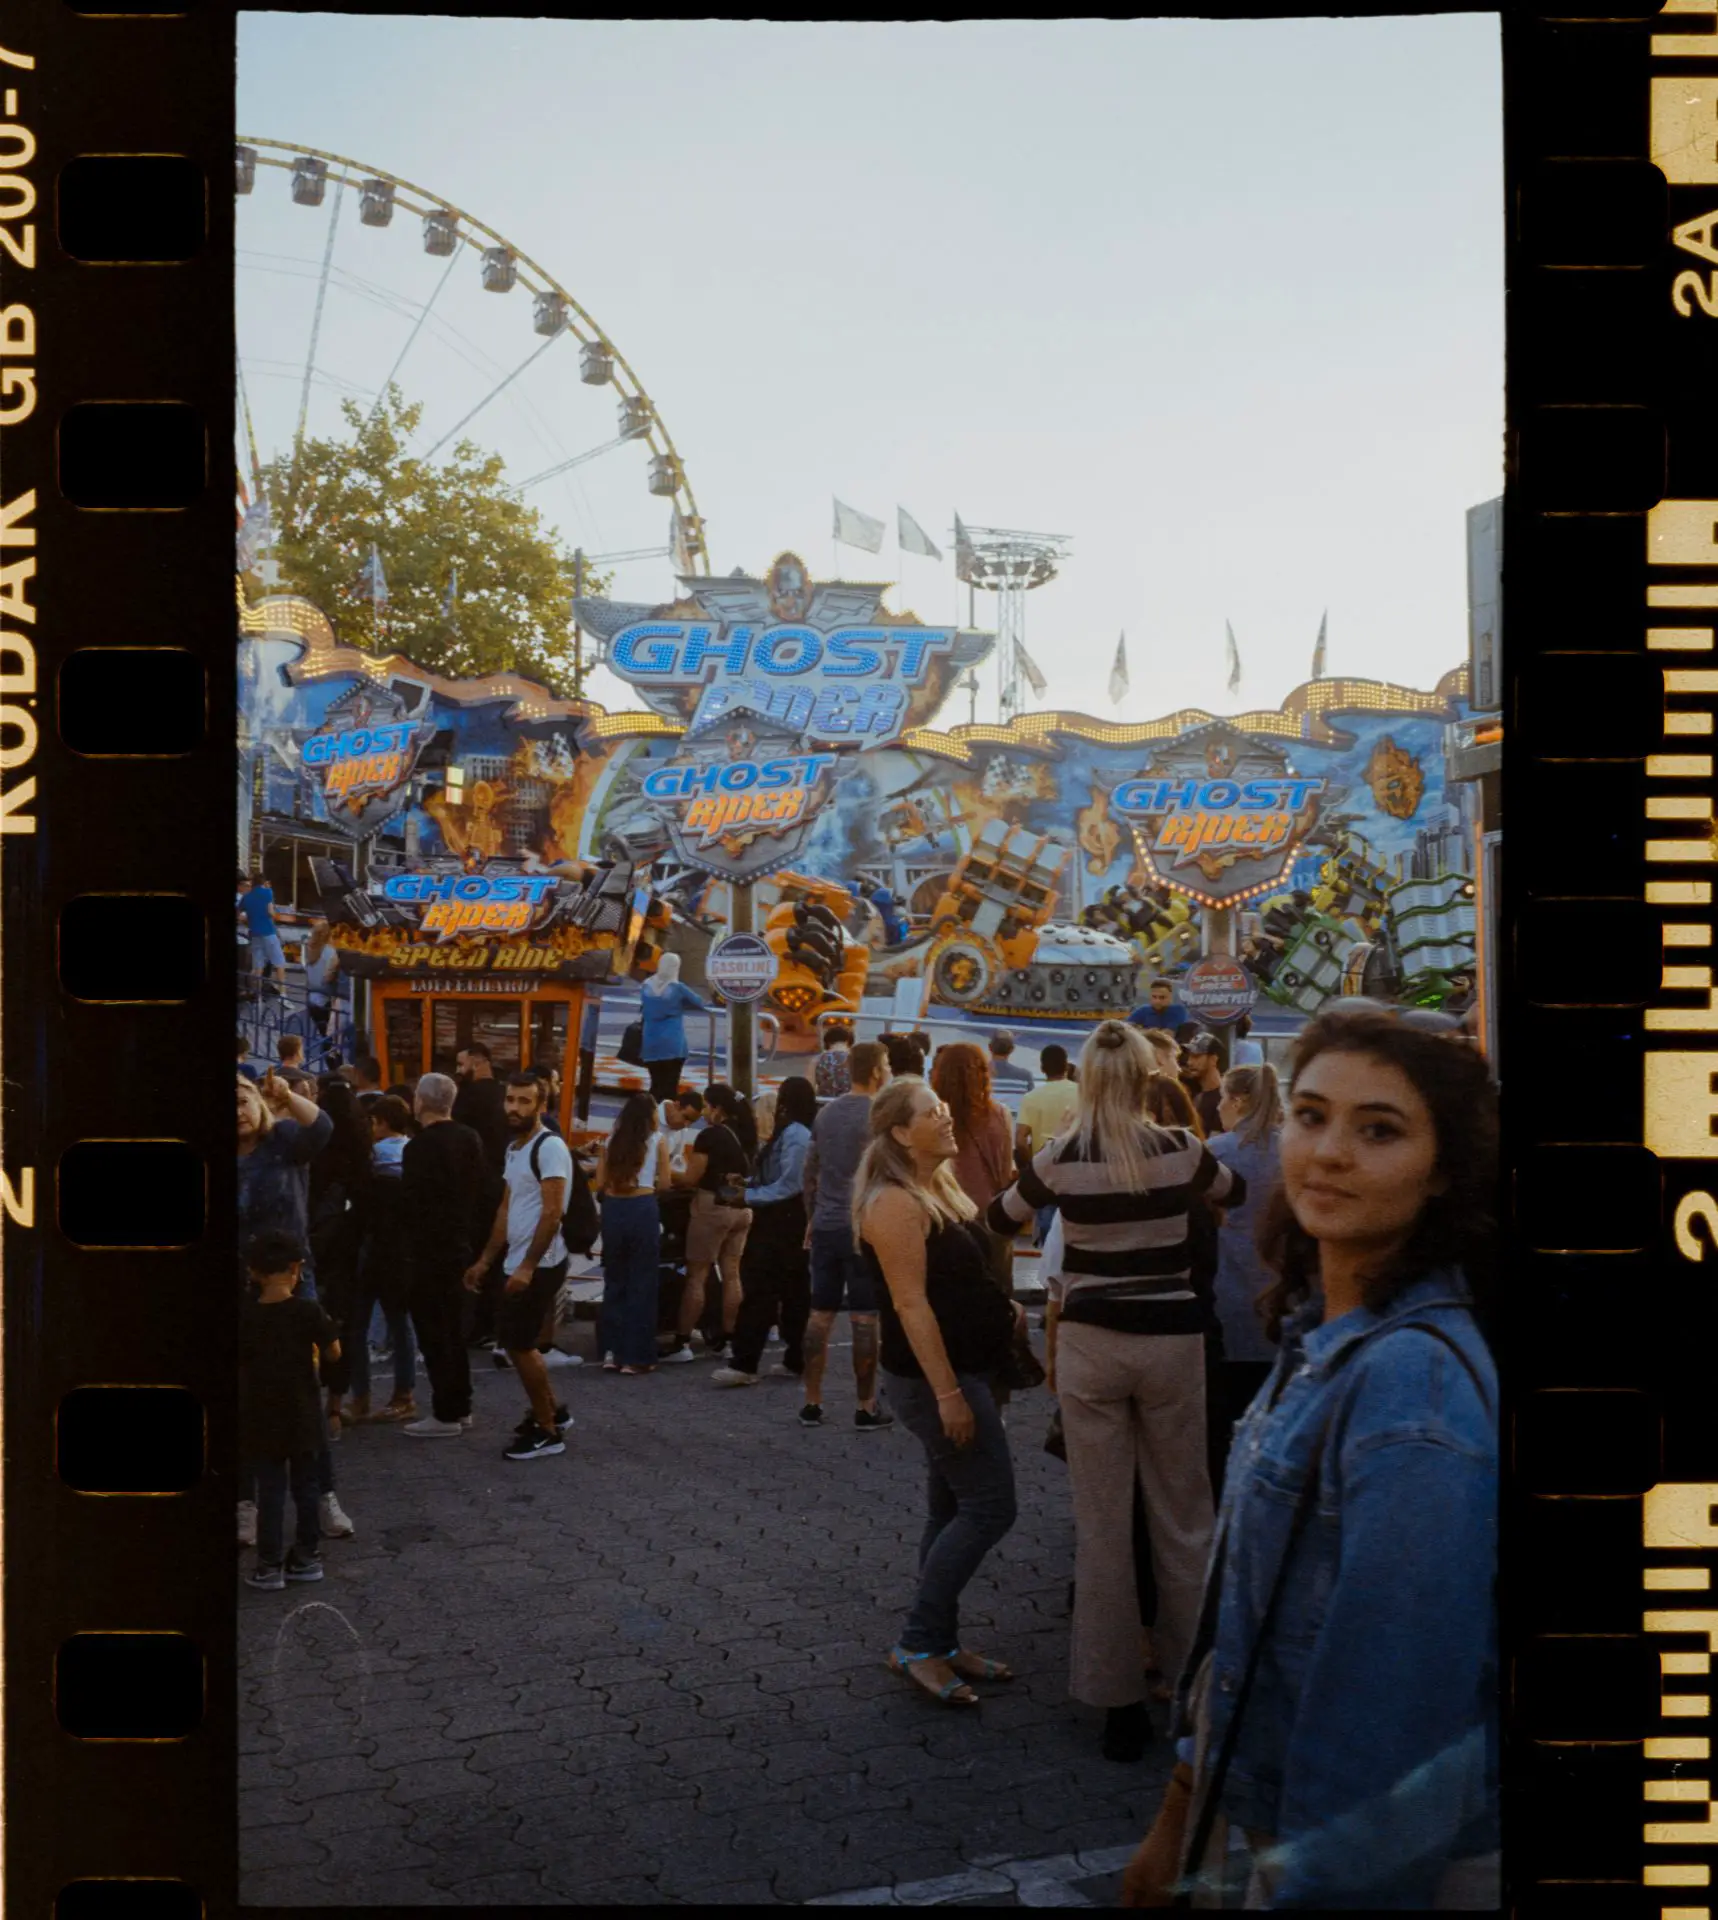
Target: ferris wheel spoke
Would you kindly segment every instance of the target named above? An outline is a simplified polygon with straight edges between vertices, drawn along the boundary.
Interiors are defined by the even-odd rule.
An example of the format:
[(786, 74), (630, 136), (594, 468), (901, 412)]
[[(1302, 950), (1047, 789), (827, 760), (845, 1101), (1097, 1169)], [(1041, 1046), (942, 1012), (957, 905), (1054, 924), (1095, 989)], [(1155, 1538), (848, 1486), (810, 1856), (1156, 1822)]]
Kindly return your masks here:
[(448, 259), (447, 264), (428, 301), (421, 309), (393, 365), (378, 391), (376, 402), (366, 422), (367, 427), (379, 414), (385, 398), (443, 289), (447, 284), (459, 256), (457, 249)]
[(483, 397), (454, 427), (450, 429), (422, 456), (427, 460), (474, 419), (485, 407), (505, 390), (571, 329), (563, 329), (547, 339)]
[(338, 187), (334, 194), (315, 305), (294, 441), (292, 467), (289, 478), (288, 498), (295, 492), (321, 325), (343, 193)]
[(632, 436), (620, 435), (591, 449), (560, 462), (518, 483), (513, 491), (521, 494), (527, 489), (575, 469), (627, 443)]

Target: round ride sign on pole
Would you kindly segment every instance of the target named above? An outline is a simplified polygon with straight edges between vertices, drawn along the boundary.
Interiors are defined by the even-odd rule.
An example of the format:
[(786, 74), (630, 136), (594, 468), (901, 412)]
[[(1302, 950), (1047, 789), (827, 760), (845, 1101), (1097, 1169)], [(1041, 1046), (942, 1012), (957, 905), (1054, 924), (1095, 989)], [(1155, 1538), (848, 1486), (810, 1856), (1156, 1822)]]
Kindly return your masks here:
[[(706, 977), (711, 987), (720, 993), (729, 1006), (729, 1069), (735, 1087), (749, 1098), (755, 1094), (755, 1036), (752, 1007), (767, 991), (776, 976), (777, 959), (763, 938), (747, 929), (728, 933), (711, 948), (706, 958)], [(745, 894), (743, 918), (750, 919), (751, 886), (735, 887), (736, 909), (742, 905), (738, 895)]]
[(1257, 998), (1257, 986), (1240, 962), (1229, 955), (1212, 953), (1193, 963), (1179, 982), (1179, 995), (1190, 1019), (1205, 1028), (1232, 1025), (1250, 1012)]

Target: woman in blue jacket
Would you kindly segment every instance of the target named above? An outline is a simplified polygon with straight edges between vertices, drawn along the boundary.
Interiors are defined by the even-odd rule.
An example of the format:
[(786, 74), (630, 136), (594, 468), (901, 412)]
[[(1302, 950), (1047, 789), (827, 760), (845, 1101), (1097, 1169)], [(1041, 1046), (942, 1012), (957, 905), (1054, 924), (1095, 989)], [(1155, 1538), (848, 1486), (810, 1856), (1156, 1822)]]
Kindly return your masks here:
[[(1179, 1689), (1182, 1754), (1162, 1826), (1178, 1792), (1188, 1812), (1182, 1862), (1197, 1904), (1209, 1904), (1237, 1828), (1251, 1860), (1244, 1905), (1258, 1910), (1487, 1909), (1501, 1906), (1498, 1848), (1498, 1670), (1495, 1607), (1498, 1440), (1496, 1374), (1474, 1307), (1490, 1275), (1497, 1140), (1495, 1095), (1478, 1055), (1377, 1009), (1315, 1019), (1300, 1039), (1281, 1151), (1282, 1184), (1261, 1221), (1260, 1246), (1278, 1278), (1265, 1300), (1267, 1328), (1282, 1343), (1268, 1380), (1237, 1429), (1211, 1561), (1201, 1629)], [(1150, 1839), (1130, 1870), (1123, 1904), (1147, 1904), (1150, 1875)]]
[(641, 990), (642, 1060), (650, 1074), (650, 1096), (658, 1102), (673, 1098), (678, 1091), (680, 1076), (689, 1050), (682, 1016), (689, 1012), (709, 1011), (698, 995), (679, 981), (680, 955), (665, 952)]

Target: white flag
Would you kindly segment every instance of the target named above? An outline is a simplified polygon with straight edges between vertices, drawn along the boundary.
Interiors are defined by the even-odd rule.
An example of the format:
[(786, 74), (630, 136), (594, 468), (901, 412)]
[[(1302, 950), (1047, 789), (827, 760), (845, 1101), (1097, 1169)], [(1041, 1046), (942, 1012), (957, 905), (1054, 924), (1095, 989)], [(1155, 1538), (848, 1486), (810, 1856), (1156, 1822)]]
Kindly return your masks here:
[(1226, 640), (1227, 690), (1231, 695), (1238, 690), (1241, 679), (1241, 664), (1235, 637), (1230, 623), (1226, 621)]
[(373, 541), (368, 559), (360, 572), (359, 583), (363, 591), (369, 595), (374, 605), (386, 604), (389, 596), (382, 564), (377, 546)]
[(1035, 697), (1040, 698), (1044, 695), (1047, 685), (1046, 679), (1023, 645), (1016, 643), (1016, 656), (1019, 669), (1028, 682)]
[(833, 501), (834, 513), (833, 535), (836, 541), (873, 553), (881, 552), (885, 533), (885, 522), (854, 510), (837, 499)]
[(671, 557), (675, 574), (684, 576), (692, 574), (694, 570), (693, 556), (683, 517), (677, 505), (671, 513), (670, 546)]
[(942, 559), (940, 551), (911, 515), (898, 505), (898, 543), (901, 551), (936, 560)]
[(976, 555), (969, 538), (957, 512), (954, 517), (955, 551), (955, 567), (957, 579), (967, 584), (975, 584)]
[(1109, 678), (1109, 694), (1113, 703), (1119, 704), (1124, 700), (1129, 690), (1129, 678), (1125, 650), (1125, 632), (1121, 635)]
[(267, 499), (260, 497), (247, 507), (237, 534), (237, 564), (240, 571), (251, 571), (272, 543), (273, 533)]
[(1327, 610), (1322, 618), (1312, 663), (1312, 677), (1315, 681), (1325, 676), (1326, 666), (1326, 643), (1328, 614)]

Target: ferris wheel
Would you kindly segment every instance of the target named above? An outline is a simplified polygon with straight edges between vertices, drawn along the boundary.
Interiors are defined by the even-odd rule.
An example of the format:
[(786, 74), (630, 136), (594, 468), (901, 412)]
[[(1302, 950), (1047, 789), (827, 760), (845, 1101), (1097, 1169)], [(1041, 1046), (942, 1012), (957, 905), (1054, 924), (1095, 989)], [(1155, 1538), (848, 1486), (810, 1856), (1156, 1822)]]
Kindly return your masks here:
[[(236, 147), (239, 467), (252, 498), (270, 461), (291, 460), (317, 434), (345, 437), (341, 401), (378, 411), (391, 384), (423, 408), (412, 451), (428, 460), (468, 435), (503, 457), (513, 494), (542, 512), (586, 563), (612, 568), (670, 561), (676, 574), (710, 572), (704, 527), (683, 463), (657, 407), (614, 341), (565, 287), (513, 243), (448, 200), (384, 170), (313, 148), (244, 135)], [(619, 406), (605, 432), (594, 389), (612, 387)], [(258, 191), (260, 169), (285, 174), (280, 195)], [(416, 224), (420, 245), (398, 229)]]

